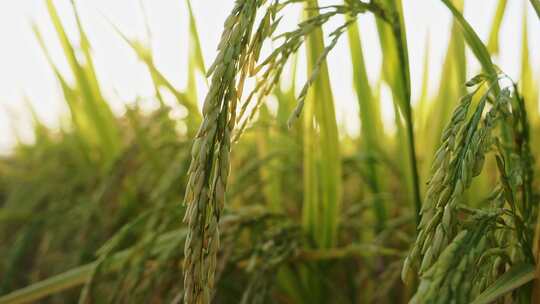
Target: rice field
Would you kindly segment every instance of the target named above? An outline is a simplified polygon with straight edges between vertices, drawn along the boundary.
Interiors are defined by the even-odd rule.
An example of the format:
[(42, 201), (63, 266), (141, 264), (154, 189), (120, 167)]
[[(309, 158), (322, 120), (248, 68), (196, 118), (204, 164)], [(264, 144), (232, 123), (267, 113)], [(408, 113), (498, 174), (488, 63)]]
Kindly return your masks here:
[[(440, 69), (431, 68), (426, 57), (419, 99), (412, 95), (410, 49), (402, 0), (345, 0), (322, 6), (315, 0), (234, 0), (215, 45), (201, 45), (196, 15), (190, 1), (186, 0), (189, 44), (188, 63), (180, 72), (187, 77), (187, 86), (181, 89), (158, 68), (151, 43), (128, 36), (109, 19), (109, 28), (144, 65), (152, 85), (152, 109), (131, 102), (120, 115), (114, 111), (96, 70), (92, 42), (78, 13), (77, 1), (71, 1), (75, 32), (68, 30), (54, 0), (42, 0), (68, 69), (58, 67), (42, 29), (34, 23), (34, 37), (56, 78), (68, 110), (66, 123), (55, 129), (43, 123), (30, 105), (34, 142), (19, 141), (9, 153), (0, 157), (0, 303), (306, 303), (540, 303), (540, 191), (538, 158), (540, 151), (540, 70), (534, 64), (540, 55), (529, 49), (529, 32), (540, 34), (540, 0), (523, 1), (525, 11), (521, 24), (514, 24), (520, 55), (519, 79), (513, 79), (499, 67), (499, 49), (513, 47), (498, 42), (509, 0), (497, 0), (487, 39), (482, 40), (465, 9), (465, 0), (433, 0), (452, 16), (448, 46)], [(336, 89), (329, 76), (340, 71), (327, 60), (339, 45), (347, 47), (358, 120), (358, 135), (344, 132), (336, 110)], [(360, 16), (373, 16), (382, 57), (380, 76), (375, 85), (370, 79), (365, 42), (358, 27)], [(391, 90), (392, 131), (383, 113), (383, 86)], [(290, 16), (291, 9), (301, 10), (303, 17), (291, 28), (282, 27), (282, 21)], [(214, 62), (204, 62), (203, 48), (217, 48)], [(440, 78), (436, 94), (427, 94), (433, 78)], [(203, 77), (206, 88), (202, 93), (196, 79)], [(478, 70), (467, 65), (468, 56), (478, 64)], [(526, 16), (538, 17), (531, 24)]]

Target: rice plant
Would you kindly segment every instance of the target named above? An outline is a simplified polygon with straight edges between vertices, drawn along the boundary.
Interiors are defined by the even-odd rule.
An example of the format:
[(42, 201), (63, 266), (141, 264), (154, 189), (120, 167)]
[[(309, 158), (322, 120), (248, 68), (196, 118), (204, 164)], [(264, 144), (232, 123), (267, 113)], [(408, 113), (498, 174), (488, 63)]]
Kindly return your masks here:
[[(148, 23), (146, 40), (130, 38), (109, 20), (109, 27), (145, 66), (153, 87), (154, 111), (143, 110), (137, 102), (115, 117), (95, 69), (92, 42), (78, 13), (77, 1), (71, 1), (77, 39), (72, 38), (53, 1), (47, 0), (46, 8), (69, 68), (68, 75), (53, 62), (41, 29), (34, 25), (35, 36), (60, 86), (71, 122), (58, 130), (49, 129), (34, 117), (35, 143), (19, 143), (10, 154), (0, 158), (0, 284), (0, 303), (531, 303), (539, 303), (540, 213), (536, 163), (539, 121), (538, 79), (527, 39), (533, 28), (527, 21), (527, 11), (540, 11), (536, 0), (525, 3), (521, 34), (520, 79), (512, 79), (496, 65), (501, 48), (499, 37), (509, 1), (498, 0), (487, 42), (482, 40), (464, 15), (466, 0), (437, 1), (453, 17), (441, 75), (433, 75), (427, 58), (424, 62), (420, 101), (413, 101), (405, 9), (409, 9), (399, 0), (345, 0), (322, 6), (315, 0), (235, 0), (224, 23), (213, 64), (205, 66), (197, 26), (199, 22), (189, 0), (185, 0), (189, 39), (188, 66), (179, 72), (187, 76), (187, 88), (178, 88), (157, 66)], [(336, 111), (335, 92), (330, 76), (340, 70), (327, 61), (339, 43), (348, 46), (360, 126), (359, 135), (343, 134)], [(360, 33), (358, 18), (365, 14), (374, 18), (383, 61), (378, 85), (369, 81), (365, 49), (373, 48)], [(384, 131), (380, 88), (390, 87), (396, 132)], [(468, 80), (467, 50), (471, 52), (482, 69)], [(303, 13), (294, 27), (283, 26), (282, 22), (296, 8)], [(427, 93), (433, 76), (441, 77), (435, 96)], [(205, 75), (207, 91), (198, 91), (198, 74)], [(170, 113), (180, 108), (186, 115), (179, 117)], [(292, 85), (286, 87), (286, 74), (292, 75)], [(166, 102), (165, 94), (173, 97), (175, 105)], [(303, 75), (306, 81), (297, 83), (296, 75)], [(306, 70), (297, 65), (304, 58)], [(434, 43), (425, 41), (426, 51)]]

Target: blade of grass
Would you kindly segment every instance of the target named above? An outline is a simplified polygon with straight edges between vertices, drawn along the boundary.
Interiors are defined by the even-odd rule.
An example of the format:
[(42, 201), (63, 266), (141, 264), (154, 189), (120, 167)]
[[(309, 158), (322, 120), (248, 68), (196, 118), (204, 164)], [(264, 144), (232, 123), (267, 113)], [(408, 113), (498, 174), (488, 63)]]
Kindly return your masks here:
[[(141, 10), (145, 31), (145, 43), (135, 40), (129, 41), (126, 36), (121, 34), (118, 28), (115, 27), (115, 29), (120, 35), (125, 40), (131, 45), (139, 57), (147, 66), (154, 63), (154, 58), (152, 52), (152, 39), (153, 34), (150, 28), (150, 24), (148, 16), (146, 9), (142, 0), (138, 1)], [(158, 83), (158, 78), (157, 74), (154, 70), (149, 68), (150, 75), (152, 80), (154, 91), (155, 96), (159, 103), (161, 108), (167, 107), (166, 105), (161, 92)], [(108, 22), (112, 25), (112, 22)], [(133, 42), (131, 44), (129, 42)]]
[(42, 35), (34, 22), (32, 26), (37, 41), (40, 46), (49, 64), (60, 84), (64, 98), (70, 111), (73, 124), (79, 135), (75, 137), (82, 147), (81, 152), (88, 159), (90, 159), (89, 151), (89, 147), (99, 142), (98, 135), (95, 129), (91, 127), (91, 121), (82, 107), (80, 98), (75, 90), (71, 88), (52, 60), (49, 51), (46, 47)]
[(78, 28), (81, 41), (81, 48), (85, 57), (86, 65), (82, 65), (78, 60), (73, 47), (66, 33), (52, 0), (46, 2), (49, 15), (58, 36), (66, 58), (73, 74), (76, 80), (76, 86), (81, 95), (83, 107), (99, 135), (99, 139), (102, 141), (101, 146), (107, 157), (114, 158), (119, 151), (119, 146), (120, 140), (115, 120), (111, 110), (103, 98), (99, 89), (92, 64), (88, 41), (78, 21)]
[(200, 123), (201, 117), (196, 101), (193, 103), (188, 94), (179, 91), (174, 86), (159, 70), (154, 63), (152, 55), (150, 50), (140, 42), (130, 39), (121, 32), (116, 25), (113, 24), (110, 20), (106, 19), (111, 26), (120, 37), (130, 46), (140, 59), (147, 67), (151, 76), (154, 85), (157, 98), (163, 103), (159, 89), (161, 87), (165, 88), (174, 95), (178, 102), (187, 109), (188, 113), (187, 119), (191, 121), (188, 125), (188, 133), (193, 134)]
[(80, 38), (80, 46), (84, 56), (85, 65), (80, 65), (83, 67), (83, 71), (86, 73), (90, 88), (94, 96), (97, 100), (94, 101), (95, 104), (100, 116), (103, 117), (109, 131), (109, 132), (117, 134), (111, 134), (111, 138), (118, 139), (118, 131), (115, 125), (116, 121), (111, 109), (102, 94), (100, 88), (95, 70), (93, 57), (91, 53), (91, 48), (89, 40), (84, 30), (83, 29), (80, 17), (73, 1), (72, 3), (73, 13), (75, 17)]
[(534, 9), (539, 19), (540, 19), (540, 0), (530, 0), (530, 2)]
[[(496, 71), (488, 51), (484, 44), (470, 25), (465, 19), (459, 10), (448, 0), (441, 0), (447, 7), (450, 10), (454, 17), (458, 22), (462, 29), (463, 34), (466, 41), (475, 56), (480, 62), (485, 73), (492, 76), (498, 75)], [(495, 92), (498, 93), (498, 90)]]
[(487, 47), (490, 54), (498, 54), (499, 50), (499, 35), (500, 29), (504, 15), (507, 3), (507, 0), (499, 0), (497, 7), (496, 12), (493, 18), (490, 34)]
[(428, 110), (428, 95), (430, 71), (429, 63), (430, 57), (430, 44), (429, 33), (426, 34), (424, 53), (424, 57), (422, 75), (422, 81), (421, 92), (419, 102), (416, 108), (416, 119), (421, 128), (419, 129), (424, 130), (424, 122), (426, 121), (426, 117)]
[(538, 88), (535, 83), (532, 67), (530, 60), (528, 30), (528, 25), (527, 8), (524, 7), (522, 22), (522, 45), (521, 64), (520, 87), (522, 94), (525, 98), (527, 112), (530, 120), (533, 126), (538, 120)]
[(190, 69), (190, 73), (194, 74), (195, 70), (199, 70), (204, 75), (206, 75), (206, 68), (204, 64), (204, 59), (202, 54), (201, 43), (197, 29), (197, 23), (195, 20), (195, 15), (193, 15), (193, 10), (191, 7), (191, 0), (186, 0), (189, 16), (189, 26), (190, 44), (189, 53), (190, 51), (189, 60), (189, 64), (193, 66)]
[(357, 24), (355, 21), (348, 29), (349, 46), (352, 62), (354, 87), (358, 100), (361, 125), (361, 133), (363, 142), (360, 150), (368, 156), (367, 165), (369, 184), (372, 185), (371, 190), (375, 198), (373, 204), (374, 212), (377, 218), (376, 231), (383, 231), (386, 219), (386, 211), (383, 202), (379, 197), (381, 190), (376, 164), (373, 159), (377, 153), (378, 142), (382, 139), (381, 133), (382, 127), (379, 110), (373, 98), (368, 78), (364, 60), (360, 35)]
[[(186, 91), (186, 95), (194, 109), (198, 107), (198, 100), (196, 80), (196, 72), (199, 71), (202, 75), (206, 75), (206, 70), (201, 48), (199, 36), (190, 0), (186, 0), (189, 16), (189, 47), (188, 70), (187, 69), (188, 79)], [(187, 123), (189, 130), (195, 131), (200, 122), (196, 115), (189, 115)], [(203, 78), (207, 81), (206, 77)], [(207, 86), (208, 82), (206, 82)]]

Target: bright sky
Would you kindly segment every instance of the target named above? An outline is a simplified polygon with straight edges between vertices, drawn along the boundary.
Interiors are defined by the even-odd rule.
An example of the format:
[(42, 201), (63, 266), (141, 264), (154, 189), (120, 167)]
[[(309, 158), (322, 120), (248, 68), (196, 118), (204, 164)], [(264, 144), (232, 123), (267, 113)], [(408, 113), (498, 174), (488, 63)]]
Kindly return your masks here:
[[(67, 110), (64, 104), (59, 86), (36, 41), (30, 25), (34, 21), (42, 32), (53, 59), (62, 72), (69, 76), (69, 70), (45, 7), (45, 0), (0, 0), (0, 152), (9, 151), (19, 136), (24, 140), (31, 140), (31, 119), (28, 108), (28, 102), (35, 109), (40, 119), (53, 128), (57, 126)], [(98, 75), (107, 98), (113, 101), (113, 109), (120, 114), (124, 102), (133, 102), (136, 97), (149, 97), (153, 94), (148, 74), (129, 47), (120, 39), (107, 22), (105, 16), (119, 27), (128, 37), (145, 38), (144, 18), (139, 1), (129, 0), (104, 0), (82, 1), (78, 0), (77, 5), (85, 28), (92, 44)], [(430, 39), (430, 93), (435, 92), (449, 36), (451, 15), (438, 0), (403, 0), (409, 45), (413, 98), (419, 97), (426, 37)], [(142, 0), (152, 33), (152, 46), (158, 68), (179, 88), (185, 87), (188, 43), (188, 24), (185, 0)], [(527, 0), (509, 0), (500, 36), (501, 51), (496, 63), (515, 80), (519, 79), (521, 44), (521, 26), (524, 10), (528, 14), (530, 51), (536, 78), (540, 79), (540, 23)], [(346, 130), (353, 133), (358, 131), (357, 105), (352, 86), (352, 78), (345, 35), (328, 59), (339, 122)], [(212, 62), (224, 20), (233, 5), (233, 0), (192, 0), (206, 63)], [(360, 17), (360, 27), (370, 80), (374, 82), (379, 76), (381, 56), (373, 17), (368, 14)], [(465, 16), (486, 42), (497, 0), (466, 0)], [(76, 29), (69, 0), (56, 0), (55, 3), (69, 35), (76, 41)], [(387, 119), (392, 117), (390, 93), (383, 91), (383, 114)], [(288, 12), (287, 21), (290, 27), (299, 20), (299, 10)], [(469, 54), (469, 72), (471, 76), (479, 67)], [(333, 28), (343, 20), (338, 19), (328, 25)], [(322, 6), (336, 1), (320, 1)], [(300, 81), (306, 78), (299, 73)]]

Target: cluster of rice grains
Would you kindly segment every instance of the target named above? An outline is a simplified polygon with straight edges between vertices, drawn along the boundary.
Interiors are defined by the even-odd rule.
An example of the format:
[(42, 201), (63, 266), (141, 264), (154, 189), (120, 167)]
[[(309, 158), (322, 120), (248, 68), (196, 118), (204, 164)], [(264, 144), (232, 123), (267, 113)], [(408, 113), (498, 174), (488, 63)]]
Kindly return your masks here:
[(266, 1), (262, 0), (238, 0), (230, 15), (225, 22), (224, 29), (218, 48), (218, 55), (213, 65), (209, 68), (208, 75), (212, 76), (210, 87), (203, 106), (203, 120), (195, 139), (192, 150), (192, 159), (189, 171), (189, 179), (185, 195), (185, 203), (187, 207), (184, 220), (188, 223), (189, 230), (185, 245), (184, 277), (185, 303), (209, 303), (213, 286), (219, 240), (218, 222), (224, 205), (226, 184), (229, 171), (229, 158), (232, 132), (236, 121), (236, 107), (250, 63), (257, 59), (252, 57), (253, 49), (260, 49), (261, 39), (250, 39), (257, 11)]
[[(468, 303), (506, 270), (507, 265), (530, 258), (530, 234), (523, 229), (513, 229), (523, 227), (525, 210), (516, 210), (518, 189), (522, 189), (524, 176), (530, 183), (532, 177), (526, 169), (526, 163), (531, 161), (528, 143), (512, 148), (513, 143), (528, 140), (527, 130), (518, 126), (520, 121), (526, 127), (526, 117), (520, 114), (523, 104), (515, 91), (508, 88), (500, 90), (499, 80), (480, 75), (465, 84), (476, 89), (462, 98), (443, 133), (440, 147), (436, 153), (427, 187), (426, 199), (422, 209), (417, 239), (403, 265), (402, 280), (410, 285), (418, 275), (421, 283), (410, 303)], [(486, 200), (489, 204), (485, 209), (475, 209), (465, 206), (464, 191), (470, 187), (472, 178), (480, 174), (484, 165), (486, 154), (492, 151), (495, 155), (500, 176), (499, 182), (492, 193)], [(474, 97), (483, 92), (476, 104)], [(519, 205), (526, 206), (530, 202), (522, 201)], [(470, 113), (473, 103), (477, 107)]]

